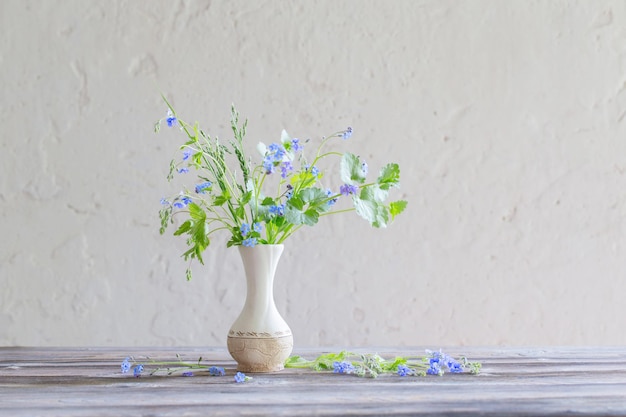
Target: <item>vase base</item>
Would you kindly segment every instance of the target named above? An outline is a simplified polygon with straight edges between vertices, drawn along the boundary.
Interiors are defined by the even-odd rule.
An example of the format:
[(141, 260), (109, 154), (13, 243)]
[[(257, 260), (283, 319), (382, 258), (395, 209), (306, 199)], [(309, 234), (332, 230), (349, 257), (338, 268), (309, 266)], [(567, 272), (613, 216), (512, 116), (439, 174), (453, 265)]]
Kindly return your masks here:
[(227, 341), (228, 350), (231, 355), (236, 361), (238, 365), (237, 370), (241, 372), (258, 373), (262, 373), (277, 372), (284, 369), (284, 363), (291, 353), (293, 348), (293, 335), (286, 335), (288, 336), (264, 338), (244, 337), (234, 337), (228, 336)]

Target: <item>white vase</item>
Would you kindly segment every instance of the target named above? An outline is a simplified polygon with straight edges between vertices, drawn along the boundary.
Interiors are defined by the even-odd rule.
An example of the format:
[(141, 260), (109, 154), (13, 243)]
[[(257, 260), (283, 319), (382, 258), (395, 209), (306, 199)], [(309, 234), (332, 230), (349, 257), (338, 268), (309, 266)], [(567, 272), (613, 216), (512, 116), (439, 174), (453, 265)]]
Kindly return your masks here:
[(247, 291), (245, 304), (241, 313), (230, 329), (227, 341), (228, 350), (238, 365), (237, 370), (243, 372), (270, 372), (281, 371), (284, 367), (284, 363), (291, 353), (293, 348), (293, 337), (289, 327), (276, 308), (273, 293), (273, 282), (279, 259), (284, 249), (284, 245), (259, 245), (252, 247), (239, 246), (239, 250), (244, 266), (247, 285)]

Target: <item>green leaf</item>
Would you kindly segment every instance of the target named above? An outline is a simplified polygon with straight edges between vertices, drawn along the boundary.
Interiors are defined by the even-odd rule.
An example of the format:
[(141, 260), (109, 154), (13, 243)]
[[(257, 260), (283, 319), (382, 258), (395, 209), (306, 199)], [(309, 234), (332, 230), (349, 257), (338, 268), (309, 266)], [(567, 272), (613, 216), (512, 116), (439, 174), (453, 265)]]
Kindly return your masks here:
[(391, 216), (392, 216), (392, 220), (398, 215), (403, 212), (407, 205), (407, 201), (403, 200), (399, 200), (397, 201), (391, 202), (389, 207)]
[(380, 172), (377, 181), (381, 189), (388, 190), (392, 186), (398, 187), (400, 178), (400, 169), (398, 164), (394, 163), (390, 163), (383, 167)]
[(174, 233), (175, 236), (178, 236), (189, 231), (191, 228), (192, 223), (191, 220), (187, 220), (182, 224), (180, 226)]
[(223, 195), (218, 195), (220, 196), (215, 196), (213, 203), (213, 204), (217, 206), (221, 206), (226, 203), (229, 199)]
[(368, 221), (373, 227), (386, 227), (389, 220), (389, 210), (384, 204), (375, 200), (362, 199), (353, 195), (353, 201), (357, 214)]
[(348, 184), (352, 184), (357, 183), (362, 184), (365, 180), (365, 173), (363, 169), (362, 164), (358, 156), (347, 152), (343, 154), (341, 162), (341, 178), (344, 183)]

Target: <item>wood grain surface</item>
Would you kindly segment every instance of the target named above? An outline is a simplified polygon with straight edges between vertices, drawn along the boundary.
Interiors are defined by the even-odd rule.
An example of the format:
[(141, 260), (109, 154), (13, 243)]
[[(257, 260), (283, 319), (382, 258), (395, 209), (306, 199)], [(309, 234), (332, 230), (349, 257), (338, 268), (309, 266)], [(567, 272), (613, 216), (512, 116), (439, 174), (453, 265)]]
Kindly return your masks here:
[[(253, 380), (242, 384), (234, 383), (235, 365), (224, 348), (38, 348), (0, 347), (0, 416), (248, 416), (259, 415), (286, 416), (382, 415), (455, 416), (626, 416), (626, 348), (555, 348), (451, 348), (443, 350), (454, 356), (464, 355), (483, 364), (481, 375), (447, 374), (443, 376), (409, 377), (386, 375), (373, 379), (304, 370), (289, 369), (273, 374), (252, 374)], [(204, 363), (225, 367), (227, 376), (214, 378), (202, 373), (193, 377), (145, 375), (139, 378), (120, 373), (120, 363), (128, 356), (139, 358), (148, 356), (157, 361), (176, 361), (176, 354), (193, 363), (202, 355)], [(353, 349), (357, 352), (378, 353), (385, 357), (423, 354), (423, 349)], [(312, 359), (321, 353), (334, 350), (296, 349), (294, 353)]]

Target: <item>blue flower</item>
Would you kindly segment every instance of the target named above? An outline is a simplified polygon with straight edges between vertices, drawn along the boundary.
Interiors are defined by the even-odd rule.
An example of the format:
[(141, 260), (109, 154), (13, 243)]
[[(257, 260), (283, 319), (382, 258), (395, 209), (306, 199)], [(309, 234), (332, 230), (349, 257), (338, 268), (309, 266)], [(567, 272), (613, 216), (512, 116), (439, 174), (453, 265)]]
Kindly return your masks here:
[(237, 383), (241, 383), (245, 382), (247, 378), (245, 374), (241, 372), (237, 372), (234, 377), (235, 382)]
[(212, 376), (224, 376), (225, 374), (225, 370), (223, 369), (225, 368), (212, 366), (212, 367), (209, 368), (209, 374)]
[(315, 166), (313, 166), (310, 170), (310, 171), (313, 176), (318, 177), (320, 173), (319, 169)]
[(184, 173), (188, 173), (189, 171), (190, 170), (186, 167), (183, 167), (177, 170), (179, 171), (176, 171), (180, 174)]
[(173, 205), (176, 208), (181, 209), (185, 207), (192, 202), (191, 198), (187, 196), (183, 196), (178, 199), (177, 200)]
[(212, 183), (210, 181), (206, 181), (206, 182), (199, 184), (198, 183), (195, 187), (195, 191), (196, 193), (205, 194), (208, 189), (212, 186)]
[[(328, 206), (332, 206), (333, 205), (337, 202), (337, 198), (332, 198), (334, 199), (330, 199), (327, 203)], [(327, 189), (326, 192), (326, 196), (329, 197), (332, 195), (333, 195), (333, 193), (331, 189)]]
[(293, 171), (293, 167), (291, 162), (289, 161), (285, 161), (281, 166), (281, 177), (286, 179), (288, 172)]
[(429, 362), (429, 367), (426, 372), (427, 374), (432, 375), (440, 375), (443, 373), (442, 372), (440, 364), (439, 359), (431, 358)]
[(351, 194), (356, 194), (357, 190), (358, 192), (358, 187), (349, 184), (345, 184), (340, 187), (340, 193), (345, 196), (347, 196)]
[(351, 127), (347, 127), (345, 131), (343, 131), (340, 135), (341, 138), (345, 140), (351, 137), (352, 135), (352, 129)]
[(254, 247), (256, 244), (257, 246), (257, 239), (255, 238), (248, 238), (244, 240), (243, 239), (242, 245), (248, 247)]
[(164, 198), (160, 198), (162, 199), (160, 201), (162, 205), (169, 205), (170, 203), (169, 201)]
[(409, 368), (404, 365), (399, 365), (397, 370), (397, 374), (402, 377), (413, 374), (413, 371)]
[(134, 375), (135, 377), (139, 377), (143, 371), (144, 370), (144, 366), (140, 364), (141, 365), (136, 365), (134, 368)]
[(335, 373), (344, 374), (348, 374), (353, 373), (355, 369), (353, 365), (349, 362), (334, 362), (333, 365), (333, 372)]
[(121, 367), (121, 371), (122, 373), (126, 373), (130, 371), (131, 365), (129, 361), (129, 358), (127, 358), (122, 362)]
[(182, 375), (184, 377), (191, 377), (193, 376), (193, 372), (189, 371), (185, 372), (183, 372)]
[(172, 127), (177, 123), (177, 119), (174, 115), (171, 110), (168, 109), (166, 121), (167, 121), (167, 125), (170, 127)]
[(185, 149), (183, 152), (183, 156), (182, 160), (185, 161), (189, 159), (193, 154), (193, 151), (189, 149)]
[(246, 223), (243, 223), (241, 226), (240, 231), (242, 235), (243, 236), (245, 237), (250, 231), (250, 225)]
[(253, 231), (259, 233), (261, 232), (263, 228), (262, 226), (259, 222), (255, 222), (252, 227)]
[(299, 139), (295, 138), (291, 140), (291, 150), (295, 153), (296, 153), (303, 150), (304, 147), (303, 146), (299, 144)]
[(269, 207), (269, 213), (273, 215), (279, 216), (283, 216), (284, 215), (284, 211), (285, 205), (283, 204), (279, 204), (281, 205), (273, 205)]

